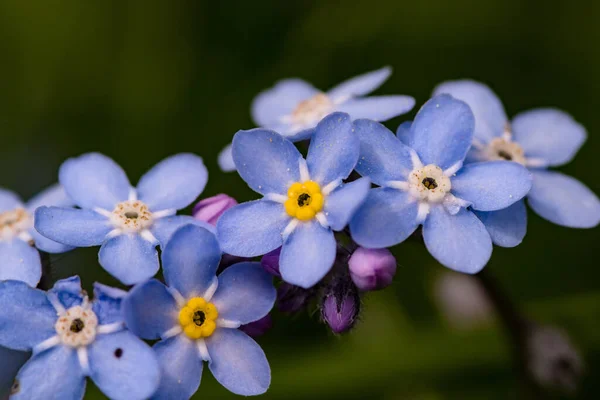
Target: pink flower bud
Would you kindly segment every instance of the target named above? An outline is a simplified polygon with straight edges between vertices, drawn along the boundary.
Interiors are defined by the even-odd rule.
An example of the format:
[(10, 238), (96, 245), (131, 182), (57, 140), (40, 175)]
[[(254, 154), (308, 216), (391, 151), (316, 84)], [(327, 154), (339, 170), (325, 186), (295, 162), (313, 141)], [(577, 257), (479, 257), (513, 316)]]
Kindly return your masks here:
[(364, 291), (370, 291), (382, 289), (390, 285), (396, 272), (396, 259), (388, 249), (368, 249), (360, 247), (352, 254), (348, 262), (350, 274), (353, 281), (359, 290)]
[(192, 215), (195, 218), (213, 225), (216, 225), (218, 219), (224, 212), (238, 204), (235, 199), (225, 194), (218, 194), (218, 195), (208, 198), (202, 200), (195, 205)]
[(242, 325), (239, 329), (248, 335), (254, 338), (264, 335), (268, 331), (272, 328), (273, 322), (271, 317), (268, 313), (266, 316), (258, 320), (245, 325)]

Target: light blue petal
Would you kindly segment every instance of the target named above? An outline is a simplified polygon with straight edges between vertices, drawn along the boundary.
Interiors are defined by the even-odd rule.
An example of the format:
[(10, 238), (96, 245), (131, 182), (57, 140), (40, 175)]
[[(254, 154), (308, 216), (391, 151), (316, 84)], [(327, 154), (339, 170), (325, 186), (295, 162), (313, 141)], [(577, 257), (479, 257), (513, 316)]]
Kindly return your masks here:
[(352, 120), (365, 118), (377, 121), (386, 121), (390, 119), (409, 112), (415, 105), (415, 99), (409, 96), (393, 95), (395, 96), (375, 96), (350, 100), (335, 107), (335, 111), (343, 112), (349, 114)]
[(82, 290), (81, 283), (79, 276), (72, 276), (72, 277), (60, 280), (56, 282), (49, 292), (55, 295), (64, 308), (67, 309), (82, 304), (84, 293)]
[(144, 339), (153, 340), (160, 338), (160, 336), (178, 324), (178, 318), (179, 308), (173, 296), (164, 285), (155, 279), (143, 283), (135, 286), (123, 301), (122, 305), (123, 313), (128, 329), (137, 335)]
[(332, 230), (323, 228), (318, 222), (314, 221), (304, 223), (300, 223), (287, 239), (282, 248), (280, 258), (280, 270), (283, 280), (289, 283), (306, 289), (312, 287), (322, 279), (331, 269), (335, 260), (336, 254), (336, 243)]
[(2, 281), (0, 285), (0, 345), (6, 347), (17, 350), (28, 351), (38, 344), (55, 335), (54, 325), (57, 319), (57, 314), (43, 291), (32, 288), (25, 283), (17, 281)]
[(350, 229), (352, 237), (359, 245), (369, 248), (383, 248), (395, 245), (407, 239), (419, 225), (417, 221), (418, 203), (411, 200), (407, 193), (399, 190), (386, 188), (371, 189), (363, 204), (356, 213), (350, 222)]
[(122, 168), (111, 159), (99, 153), (88, 153), (78, 157), (67, 159), (61, 166), (59, 170), (59, 180), (67, 193), (75, 203), (82, 208), (87, 209), (98, 207), (110, 211), (114, 209), (117, 203), (124, 201), (128, 199), (131, 188), (128, 178)]
[(235, 164), (233, 158), (232, 148), (232, 144), (230, 143), (219, 153), (218, 158), (218, 164), (220, 168), (223, 172), (232, 172), (236, 170)]
[(106, 217), (90, 210), (86, 210), (70, 208), (48, 207), (39, 207), (35, 213), (35, 229), (42, 235), (52, 240), (69, 246), (82, 247), (96, 246), (103, 243), (106, 236), (113, 228)]
[(398, 126), (396, 133), (396, 135), (400, 141), (404, 144), (408, 143), (410, 139), (410, 132), (412, 124), (412, 121), (405, 121)]
[(181, 153), (169, 157), (161, 161), (143, 175), (137, 186), (138, 198), (147, 205), (153, 211), (172, 209), (178, 210), (184, 208), (193, 202), (205, 188), (208, 178), (208, 172), (201, 157), (190, 153)]
[(4, 189), (0, 188), (0, 213), (7, 211), (12, 210), (18, 207), (23, 207), (23, 204), (21, 200), (18, 195), (11, 191)]
[(392, 72), (392, 68), (388, 66), (362, 74), (344, 81), (328, 91), (328, 96), (334, 101), (341, 99), (363, 96), (373, 91), (379, 87), (388, 79)]
[(413, 168), (410, 153), (410, 149), (398, 140), (391, 131), (381, 124), (370, 120), (362, 119), (354, 122), (354, 130), (360, 142), (360, 151), (358, 163), (355, 168), (357, 172), (363, 176), (369, 177), (371, 181), (378, 185), (385, 185), (388, 181), (399, 180), (404, 181)]
[(221, 216), (217, 223), (217, 235), (222, 251), (228, 254), (245, 257), (252, 257), (265, 254), (281, 246), (283, 242), (281, 234), (291, 219), (286, 213), (282, 204), (269, 201), (258, 200), (241, 204), (230, 209)]
[(86, 381), (78, 360), (76, 349), (65, 346), (56, 346), (33, 357), (26, 363), (17, 376), (19, 383), (19, 391), (11, 396), (10, 399), (25, 400), (43, 399), (48, 400), (82, 400), (85, 392)]
[(531, 173), (524, 167), (518, 163), (507, 161), (492, 161), (469, 164), (465, 166), (451, 179), (452, 191), (454, 195), (471, 203), (473, 209), (481, 211), (494, 211), (503, 209), (513, 204), (524, 197), (531, 188)]
[(128, 293), (120, 289), (104, 285), (96, 282), (94, 285), (94, 294), (93, 311), (97, 316), (100, 324), (111, 324), (125, 321), (122, 309), (122, 302)]
[(534, 158), (542, 160), (549, 166), (557, 166), (565, 164), (572, 160), (585, 141), (587, 136), (586, 129), (568, 114), (562, 111), (554, 109), (536, 109), (518, 114), (512, 121), (512, 128), (514, 139), (523, 149), (527, 158)]
[(443, 169), (449, 168), (458, 162), (463, 161), (472, 143), (475, 120), (473, 114), (467, 104), (448, 95), (439, 95), (427, 101), (417, 114), (412, 124), (410, 138), (408, 145), (416, 151), (424, 165), (434, 164)]
[(197, 297), (202, 297), (215, 278), (221, 257), (221, 250), (214, 234), (203, 228), (193, 225), (187, 225), (176, 231), (162, 253), (162, 262), (164, 278), (167, 286), (175, 289), (186, 298)]
[(146, 280), (151, 278), (158, 272), (159, 268), (158, 252), (155, 244), (143, 239), (139, 234), (124, 234), (110, 239), (101, 246), (99, 254), (99, 262), (105, 270), (126, 285), (132, 285)]
[(8, 395), (14, 382), (17, 373), (30, 356), (30, 352), (25, 352), (13, 350), (0, 346), (0, 398), (8, 399)]
[(41, 206), (48, 206), (69, 207), (74, 206), (74, 202), (67, 194), (63, 187), (58, 183), (47, 188), (28, 201), (26, 205), (28, 212), (34, 213), (35, 209)]
[(506, 209), (490, 212), (474, 212), (485, 226), (494, 244), (503, 247), (514, 247), (520, 244), (524, 238), (527, 228), (527, 211), (523, 200), (517, 202)]
[(451, 215), (441, 206), (431, 207), (430, 213), (423, 225), (423, 236), (426, 247), (435, 259), (445, 266), (456, 271), (471, 274), (478, 273), (486, 264), (492, 255), (492, 244), (490, 236), (482, 222), (469, 210), (462, 209), (455, 215)]
[(333, 230), (340, 231), (347, 225), (354, 214), (363, 203), (367, 196), (371, 187), (369, 178), (362, 178), (342, 186), (337, 189), (326, 198), (324, 210), (328, 224)]
[(213, 335), (206, 339), (206, 343), (211, 359), (209, 363), (209, 368), (218, 382), (230, 391), (236, 394), (246, 396), (264, 394), (270, 386), (271, 376), (269, 364), (261, 347), (252, 339), (244, 333), (236, 329), (217, 329)]
[(216, 307), (219, 313), (219, 317), (229, 320), (236, 321), (242, 324), (247, 324), (260, 319), (269, 313), (273, 306), (276, 298), (276, 291), (273, 285), (272, 276), (263, 269), (259, 262), (242, 262), (227, 268), (219, 277), (219, 286), (211, 301)]
[(153, 400), (189, 399), (199, 388), (203, 369), (203, 363), (199, 356), (198, 350), (195, 341), (190, 340), (183, 334), (158, 342), (153, 348), (158, 358), (162, 373), (162, 377), (158, 391), (152, 397)]
[(27, 243), (17, 238), (7, 241), (0, 241), (0, 281), (5, 280), (15, 280), (22, 281), (33, 287), (37, 285), (41, 277), (41, 263), (40, 256), (36, 248), (32, 247)]
[(116, 400), (141, 400), (148, 399), (158, 388), (160, 381), (160, 370), (156, 356), (151, 347), (126, 330), (106, 335), (98, 335), (95, 340), (88, 348), (88, 353), (90, 369), (90, 377), (103, 393), (110, 398)]
[(594, 228), (600, 223), (600, 202), (596, 194), (579, 181), (569, 176), (556, 172), (534, 170), (533, 175), (533, 185), (528, 197), (529, 204), (534, 211), (542, 217), (558, 225), (574, 228)]
[(275, 132), (262, 129), (254, 129), (236, 133), (233, 140), (233, 158), (238, 172), (251, 189), (262, 194), (272, 193), (285, 194), (292, 183), (300, 181), (299, 166), (301, 155), (293, 143)]
[(272, 130), (279, 133), (290, 141), (295, 143), (296, 142), (309, 139), (314, 135), (316, 126), (316, 122), (313, 126), (299, 130), (296, 129), (295, 125), (287, 125), (275, 126), (271, 127)]
[(502, 103), (495, 93), (486, 85), (472, 80), (457, 80), (444, 82), (436, 87), (433, 94), (434, 96), (445, 93), (450, 95), (459, 100), (463, 101), (469, 105), (475, 117), (475, 138), (484, 143), (488, 143), (495, 137), (501, 136), (508, 122), (508, 118), (503, 107)]
[(193, 225), (201, 227), (210, 231), (211, 232), (216, 233), (215, 227), (206, 222), (198, 220), (190, 216), (182, 215), (173, 216), (162, 218), (155, 220), (150, 230), (154, 236), (160, 243), (163, 248), (165, 247), (175, 231), (185, 225)]
[(42, 251), (53, 254), (63, 253), (74, 249), (74, 247), (66, 245), (59, 243), (47, 238), (39, 233), (34, 227), (28, 231), (32, 237), (35, 243), (35, 247)]

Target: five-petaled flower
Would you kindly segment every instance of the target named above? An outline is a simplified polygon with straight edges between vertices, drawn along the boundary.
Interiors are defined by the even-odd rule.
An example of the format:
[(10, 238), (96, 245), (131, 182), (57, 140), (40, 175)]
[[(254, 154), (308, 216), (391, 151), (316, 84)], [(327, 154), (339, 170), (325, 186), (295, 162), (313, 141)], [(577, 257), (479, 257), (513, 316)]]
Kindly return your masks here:
[(318, 124), (305, 160), (292, 142), (274, 132), (260, 128), (248, 131), (239, 131), (233, 139), (233, 154), (238, 172), (251, 188), (264, 196), (261, 200), (244, 203), (232, 208), (223, 214), (217, 224), (217, 232), (222, 249), (226, 253), (244, 257), (252, 257), (265, 254), (283, 245), (280, 256), (280, 271), (283, 279), (292, 284), (306, 288), (312, 287), (328, 273), (334, 263), (337, 249), (333, 231), (342, 230), (365, 198), (370, 188), (370, 181), (365, 178), (343, 185), (342, 180), (348, 177), (357, 163), (359, 154), (359, 143), (348, 114), (332, 113)]
[(531, 187), (531, 178), (527, 169), (516, 163), (501, 161), (475, 163), (463, 167), (463, 161), (471, 146), (474, 128), (474, 116), (467, 104), (448, 95), (440, 95), (429, 100), (418, 113), (406, 136), (407, 146), (381, 124), (368, 120), (359, 120), (354, 123), (356, 133), (360, 139), (360, 158), (355, 170), (382, 187), (371, 190), (366, 200), (350, 223), (351, 234), (356, 242), (366, 248), (385, 248), (402, 242), (422, 224), (424, 242), (430, 253), (443, 265), (462, 272), (475, 273), (483, 268), (491, 256), (492, 242), (484, 226), (471, 210), (490, 211), (504, 209), (524, 197)]
[(255, 395), (264, 393), (270, 385), (270, 367), (263, 351), (255, 341), (238, 329), (241, 325), (256, 321), (266, 316), (273, 306), (276, 295), (271, 276), (256, 262), (242, 262), (229, 267), (217, 277), (216, 273), (221, 257), (221, 250), (214, 234), (201, 227), (190, 225), (181, 228), (173, 234), (162, 255), (164, 276), (166, 285), (154, 279), (135, 286), (124, 302), (125, 319), (129, 328), (141, 337), (147, 339), (163, 339), (154, 346), (162, 371), (161, 384), (153, 399), (187, 399), (197, 391), (200, 384), (204, 360), (208, 361), (211, 372), (222, 385), (234, 393), (242, 395)]

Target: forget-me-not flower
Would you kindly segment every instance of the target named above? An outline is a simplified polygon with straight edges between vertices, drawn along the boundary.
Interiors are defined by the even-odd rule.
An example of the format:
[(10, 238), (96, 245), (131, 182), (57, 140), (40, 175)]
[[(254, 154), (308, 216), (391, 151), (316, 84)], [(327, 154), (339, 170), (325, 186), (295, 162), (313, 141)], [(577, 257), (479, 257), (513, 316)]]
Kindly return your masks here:
[(206, 185), (208, 174), (201, 158), (192, 154), (180, 154), (169, 157), (159, 163), (142, 176), (136, 188), (132, 187), (124, 171), (112, 159), (97, 153), (88, 153), (76, 158), (69, 159), (60, 166), (59, 179), (66, 191), (80, 209), (51, 207), (41, 207), (35, 213), (35, 228), (43, 235), (58, 242), (77, 247), (100, 246), (99, 262), (108, 272), (127, 285), (138, 283), (154, 276), (159, 268), (157, 245), (163, 247), (173, 232), (184, 224), (193, 223), (210, 228), (208, 223), (196, 220), (189, 216), (176, 216), (176, 211), (187, 206), (197, 198)]
[[(408, 112), (414, 107), (415, 101), (411, 96), (397, 95), (363, 97), (383, 84), (391, 74), (391, 67), (385, 67), (358, 76), (345, 81), (326, 92), (319, 91), (310, 84), (300, 79), (288, 79), (280, 81), (273, 87), (259, 94), (254, 100), (251, 107), (252, 117), (257, 126), (275, 131), (293, 141), (306, 139), (312, 136), (316, 125), (327, 115), (335, 111), (348, 113), (352, 119), (367, 118), (378, 121), (384, 121)], [(219, 157), (219, 164), (224, 171), (234, 171), (235, 167), (231, 153), (231, 144), (222, 151)]]
[[(468, 80), (444, 82), (435, 89), (435, 93), (447, 93), (469, 104), (475, 115), (475, 132), (473, 146), (468, 158), (469, 161), (493, 160), (510, 160), (530, 168), (533, 178), (532, 188), (527, 197), (530, 207), (540, 216), (558, 225), (575, 228), (591, 228), (597, 226), (600, 221), (600, 201), (592, 191), (576, 179), (558, 172), (548, 171), (548, 167), (561, 166), (571, 161), (586, 139), (586, 130), (568, 114), (556, 109), (542, 108), (524, 112), (519, 114), (509, 121), (501, 101), (489, 87), (481, 83)], [(526, 232), (527, 218), (524, 201), (520, 201), (508, 209), (496, 212), (487, 212), (477, 213), (486, 226), (496, 244), (507, 247), (515, 246), (521, 242)]]
[(0, 283), (0, 345), (17, 350), (32, 351), (32, 356), (20, 370), (16, 378), (11, 399), (17, 400), (54, 399), (59, 400), (80, 399), (84, 397), (87, 376), (111, 399), (146, 399), (156, 391), (160, 380), (160, 369), (155, 355), (151, 348), (125, 328), (121, 310), (121, 302), (127, 292), (95, 283), (95, 300), (91, 303), (83, 291), (78, 276), (58, 281), (48, 292), (32, 288), (20, 281), (5, 281)]
[(429, 100), (418, 113), (408, 132), (407, 145), (381, 124), (368, 120), (355, 121), (355, 130), (360, 140), (360, 159), (355, 169), (381, 187), (371, 190), (366, 200), (350, 223), (352, 237), (361, 246), (369, 248), (385, 248), (402, 242), (422, 224), (424, 242), (430, 253), (442, 264), (457, 271), (475, 273), (483, 268), (491, 256), (492, 242), (484, 226), (471, 210), (490, 211), (506, 208), (526, 195), (531, 186), (531, 178), (527, 169), (518, 164), (505, 161), (475, 163), (463, 167), (463, 161), (471, 146), (474, 128), (474, 116), (467, 104), (448, 95), (440, 95)]
[(0, 188), (0, 280), (19, 280), (25, 282), (34, 288), (41, 279), (41, 259), (37, 249), (50, 253), (62, 253), (73, 248), (53, 241), (39, 234), (34, 228), (34, 211), (41, 206), (69, 206), (73, 204), (60, 185), (54, 185), (37, 195), (26, 204), (13, 192)]
[(267, 315), (273, 306), (276, 296), (271, 277), (257, 262), (242, 262), (229, 267), (217, 277), (216, 273), (221, 257), (221, 250), (214, 234), (201, 227), (190, 225), (181, 228), (173, 234), (162, 255), (164, 276), (166, 285), (154, 279), (135, 286), (123, 303), (127, 327), (144, 339), (163, 339), (154, 345), (162, 372), (161, 384), (153, 399), (188, 399), (198, 390), (201, 380), (203, 361), (207, 361), (210, 371), (223, 386), (234, 393), (247, 396), (261, 394), (269, 388), (271, 377), (270, 368), (264, 352), (257, 343), (238, 328), (242, 325), (258, 320)]
[(274, 132), (260, 128), (238, 132), (233, 139), (233, 156), (239, 174), (253, 190), (263, 195), (262, 199), (241, 204), (225, 212), (217, 222), (217, 234), (224, 253), (245, 257), (261, 256), (283, 245), (280, 256), (280, 271), (283, 279), (289, 283), (306, 288), (312, 287), (328, 273), (336, 258), (336, 242), (333, 231), (342, 230), (365, 198), (371, 183), (365, 178), (343, 185), (342, 180), (348, 177), (357, 163), (359, 154), (359, 143), (348, 114), (332, 113), (318, 124), (305, 160), (292, 142)]

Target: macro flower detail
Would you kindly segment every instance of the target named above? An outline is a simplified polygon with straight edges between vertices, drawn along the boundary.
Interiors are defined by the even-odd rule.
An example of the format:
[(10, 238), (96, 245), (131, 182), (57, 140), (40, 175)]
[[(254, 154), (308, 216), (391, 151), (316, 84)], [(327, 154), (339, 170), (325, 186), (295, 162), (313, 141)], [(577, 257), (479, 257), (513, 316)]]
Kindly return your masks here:
[(137, 188), (133, 188), (123, 170), (112, 159), (97, 153), (89, 153), (66, 161), (60, 166), (59, 179), (68, 194), (81, 209), (52, 207), (40, 207), (35, 213), (35, 229), (45, 237), (70, 246), (78, 247), (101, 246), (99, 253), (99, 262), (108, 272), (127, 285), (138, 283), (155, 275), (159, 268), (157, 245), (163, 248), (173, 232), (185, 224), (192, 223), (212, 229), (208, 223), (186, 216), (175, 216), (177, 210), (185, 207), (197, 198), (206, 185), (208, 174), (201, 158), (192, 154), (178, 154), (165, 159), (152, 168), (140, 179)]
[(16, 378), (17, 387), (13, 387), (12, 399), (83, 399), (87, 376), (111, 399), (145, 399), (151, 396), (157, 388), (160, 380), (160, 370), (154, 353), (150, 347), (125, 329), (121, 312), (121, 303), (126, 292), (95, 283), (95, 300), (91, 303), (82, 290), (78, 276), (58, 281), (50, 291), (44, 292), (17, 281), (5, 281), (0, 284), (0, 345), (22, 351), (32, 351), (32, 356), (20, 370)]
[(292, 142), (274, 132), (262, 129), (238, 132), (233, 139), (233, 155), (239, 174), (253, 190), (263, 195), (262, 199), (241, 204), (225, 212), (218, 221), (217, 232), (223, 252), (237, 256), (250, 257), (263, 255), (282, 246), (279, 265), (281, 276), (286, 282), (305, 288), (313, 286), (327, 274), (333, 265), (336, 254), (336, 243), (333, 232), (342, 230), (365, 198), (370, 188), (370, 180), (363, 178), (344, 185), (342, 181), (348, 177), (358, 161), (359, 145), (349, 114), (335, 113), (326, 117), (318, 124), (305, 160)]
[(276, 296), (271, 277), (257, 262), (242, 262), (229, 267), (217, 277), (216, 273), (221, 257), (221, 250), (214, 234), (201, 227), (190, 225), (181, 228), (173, 235), (163, 252), (163, 268), (166, 285), (154, 279), (134, 286), (124, 303), (124, 309), (127, 326), (140, 337), (151, 340), (161, 339), (154, 347), (162, 372), (160, 387), (152, 399), (188, 399), (197, 391), (200, 384), (204, 361), (208, 362), (209, 368), (217, 380), (231, 392), (242, 395), (255, 395), (264, 393), (270, 385), (270, 368), (264, 353), (257, 343), (239, 329), (241, 325), (257, 321), (266, 316), (273, 306)]
[(371, 190), (367, 198), (350, 223), (351, 236), (360, 245), (367, 248), (384, 248), (400, 243), (410, 236), (419, 225), (423, 225), (423, 236), (427, 249), (442, 264), (459, 272), (475, 273), (483, 268), (491, 256), (492, 246), (490, 236), (481, 222), (471, 210), (492, 211), (504, 209), (524, 197), (531, 187), (531, 178), (527, 169), (516, 163), (501, 161), (475, 163), (463, 167), (463, 162), (473, 140), (474, 116), (466, 104), (448, 95), (440, 95), (429, 100), (420, 110), (406, 135), (408, 146), (381, 124), (368, 120), (354, 121), (355, 131), (360, 140), (360, 157), (355, 170), (381, 187)]

